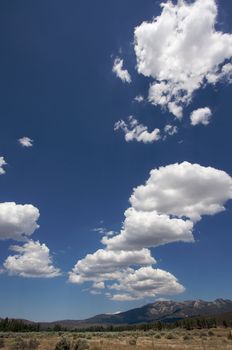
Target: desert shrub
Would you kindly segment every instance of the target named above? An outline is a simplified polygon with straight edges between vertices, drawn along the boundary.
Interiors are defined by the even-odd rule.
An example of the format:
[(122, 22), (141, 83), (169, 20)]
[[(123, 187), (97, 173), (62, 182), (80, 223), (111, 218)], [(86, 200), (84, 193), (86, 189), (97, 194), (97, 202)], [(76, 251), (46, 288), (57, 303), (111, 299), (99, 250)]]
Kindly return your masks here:
[(201, 332), (200, 335), (200, 337), (207, 337), (207, 333), (205, 332)]
[(215, 335), (213, 331), (210, 330), (208, 333), (208, 336), (214, 336)]
[(136, 338), (129, 339), (129, 343), (128, 341), (129, 345), (136, 345), (137, 341)]
[(171, 333), (167, 333), (166, 338), (167, 339), (175, 339), (176, 337)]
[(56, 345), (55, 350), (71, 350), (71, 346), (69, 341), (65, 338), (61, 338)]
[(231, 330), (228, 334), (227, 339), (232, 340), (232, 332)]
[(157, 339), (160, 339), (161, 337), (162, 336), (158, 333), (153, 336)]
[(28, 349), (32, 350), (37, 349), (39, 345), (39, 341), (36, 339), (30, 339), (28, 343)]
[(74, 344), (73, 349), (74, 350), (85, 350), (89, 349), (89, 345), (86, 339), (78, 339), (76, 343)]
[(186, 334), (186, 335), (183, 336), (183, 340), (191, 340), (192, 338), (192, 337)]
[(4, 339), (2, 338), (0, 338), (0, 348), (4, 348), (5, 344)]
[(17, 337), (17, 339), (16, 337), (11, 345), (10, 349), (13, 350), (23, 350), (27, 349), (27, 344), (28, 346), (27, 342), (20, 337)]

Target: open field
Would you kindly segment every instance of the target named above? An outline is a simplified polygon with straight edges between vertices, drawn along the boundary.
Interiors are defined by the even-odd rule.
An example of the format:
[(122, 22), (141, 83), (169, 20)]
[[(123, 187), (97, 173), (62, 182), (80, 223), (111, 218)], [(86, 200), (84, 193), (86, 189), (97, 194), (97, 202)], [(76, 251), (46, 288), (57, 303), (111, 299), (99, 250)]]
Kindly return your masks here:
[[(187, 331), (183, 329), (176, 329), (169, 331), (155, 331), (151, 330), (146, 332), (138, 331), (122, 332), (118, 333), (116, 332), (74, 333), (51, 332), (29, 333), (0, 333), (0, 350), (31, 350), (35, 349), (40, 350), (82, 350), (86, 349), (93, 350), (127, 350), (131, 349), (162, 350), (169, 350), (174, 349), (178, 350), (187, 349), (197, 350), (204, 349), (232, 350), (232, 334), (230, 329), (217, 328), (208, 330), (195, 330)], [(63, 345), (56, 346), (64, 337)], [(67, 346), (65, 348), (65, 342)]]

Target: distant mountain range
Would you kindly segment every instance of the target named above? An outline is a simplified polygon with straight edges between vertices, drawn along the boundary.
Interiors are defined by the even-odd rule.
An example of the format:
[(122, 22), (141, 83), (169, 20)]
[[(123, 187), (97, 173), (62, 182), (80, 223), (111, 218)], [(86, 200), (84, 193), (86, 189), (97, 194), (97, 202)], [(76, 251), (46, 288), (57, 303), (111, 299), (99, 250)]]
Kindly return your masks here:
[[(125, 325), (156, 322), (159, 321), (169, 323), (188, 318), (202, 317), (203, 316), (207, 318), (212, 317), (217, 319), (220, 321), (225, 320), (232, 321), (232, 300), (224, 299), (217, 299), (213, 301), (194, 300), (184, 301), (157, 301), (138, 308), (132, 309), (128, 311), (114, 314), (100, 314), (84, 320), (61, 320), (53, 322), (40, 322), (41, 329), (52, 329), (58, 325), (69, 330), (74, 329), (87, 328), (93, 326)], [(37, 323), (26, 320), (20, 320), (25, 324), (30, 325), (34, 325)]]
[(125, 324), (148, 323), (157, 321), (168, 322), (175, 322), (173, 321), (191, 317), (204, 316), (217, 315), (232, 312), (232, 301), (225, 299), (217, 299), (214, 301), (192, 300), (186, 301), (157, 301), (135, 309), (132, 309), (128, 311), (115, 314), (102, 314), (83, 320), (63, 320), (45, 324), (51, 327), (59, 323), (62, 327), (73, 328), (95, 325), (120, 325)]

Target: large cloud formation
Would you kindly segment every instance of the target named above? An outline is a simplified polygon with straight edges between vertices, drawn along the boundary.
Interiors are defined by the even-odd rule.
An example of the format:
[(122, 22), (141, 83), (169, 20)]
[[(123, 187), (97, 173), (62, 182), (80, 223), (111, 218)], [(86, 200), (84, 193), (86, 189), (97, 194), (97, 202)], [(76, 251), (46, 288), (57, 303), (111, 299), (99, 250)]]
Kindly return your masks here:
[(175, 215), (179, 217), (187, 217), (194, 221), (200, 220), (202, 215), (212, 215), (224, 210), (224, 204), (227, 200), (232, 198), (232, 180), (230, 176), (223, 171), (210, 167), (205, 167), (198, 164), (192, 164), (188, 162), (184, 162), (179, 164), (178, 163), (162, 167), (155, 169), (150, 172), (150, 176), (145, 185), (139, 186), (135, 188), (131, 197), (130, 202), (135, 210), (149, 212), (155, 210), (160, 214)]
[(150, 251), (147, 249), (142, 249), (138, 251), (114, 251), (108, 250), (100, 249), (93, 254), (89, 254), (83, 259), (79, 260), (70, 274), (70, 281), (77, 283), (81, 283), (85, 281), (95, 281), (100, 282), (106, 280), (113, 280), (119, 277), (123, 273), (127, 270), (128, 266), (150, 265), (156, 263), (155, 259), (151, 255)]
[(39, 226), (37, 223), (40, 215), (39, 210), (31, 204), (27, 204), (23, 205), (21, 204), (17, 204), (14, 202), (5, 202), (0, 204), (0, 240), (12, 239), (18, 241), (23, 240), (27, 237), (33, 234), (34, 232)]
[(30, 240), (22, 246), (15, 245), (11, 246), (11, 250), (15, 251), (16, 255), (12, 255), (7, 258), (4, 263), (4, 267), (10, 275), (18, 275), (22, 277), (47, 278), (52, 278), (60, 275), (61, 273), (59, 269), (54, 267), (52, 263), (52, 257), (51, 259), (49, 248), (45, 244), (41, 244), (37, 241)]
[(201, 219), (203, 215), (213, 215), (225, 210), (225, 203), (232, 198), (232, 178), (223, 171), (208, 167), (184, 162), (169, 165), (152, 170), (146, 183), (134, 189), (130, 199), (131, 207), (125, 211), (125, 219), (122, 225), (121, 231), (113, 236), (104, 236), (101, 241), (106, 247), (92, 254), (88, 254), (85, 258), (78, 261), (69, 275), (70, 282), (80, 284), (87, 281), (93, 281), (92, 292), (100, 285), (102, 290), (110, 289), (110, 293), (106, 292), (107, 296), (114, 300), (132, 300), (161, 295), (163, 296), (183, 292), (184, 288), (170, 272), (152, 268), (155, 262), (147, 248), (178, 241), (187, 242), (194, 242), (193, 232), (194, 224)]
[(143, 247), (154, 247), (168, 243), (177, 241), (188, 242), (194, 241), (192, 234), (193, 223), (189, 220), (184, 220), (170, 217), (167, 215), (159, 214), (155, 211), (141, 211), (131, 207), (125, 211), (125, 218), (121, 232), (117, 235), (111, 238), (107, 236), (103, 237), (102, 242), (104, 244), (110, 249), (124, 249), (128, 250), (135, 249), (140, 249)]
[(144, 22), (136, 28), (134, 32), (135, 44), (135, 50), (137, 61), (137, 71), (145, 76), (155, 78), (149, 89), (149, 99), (152, 104), (168, 108), (170, 112), (180, 119), (183, 113), (183, 106), (187, 104), (191, 101), (193, 93), (202, 86), (208, 83), (215, 84), (221, 79), (227, 78), (231, 82), (232, 70), (232, 65), (228, 61), (232, 55), (232, 35), (215, 30), (218, 9), (215, 0), (197, 0), (192, 3), (184, 1), (179, 1), (175, 5), (171, 0), (161, 4), (162, 10), (161, 14), (150, 22)]

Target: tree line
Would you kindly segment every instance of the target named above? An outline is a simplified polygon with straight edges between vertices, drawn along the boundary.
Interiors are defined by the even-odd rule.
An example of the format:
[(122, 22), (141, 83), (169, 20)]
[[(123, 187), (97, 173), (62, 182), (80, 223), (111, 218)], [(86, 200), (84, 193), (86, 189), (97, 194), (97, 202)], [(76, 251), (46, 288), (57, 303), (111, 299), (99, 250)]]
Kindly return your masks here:
[(12, 319), (5, 318), (0, 320), (0, 332), (38, 332), (42, 331), (65, 332), (65, 331), (72, 332), (112, 332), (129, 331), (133, 331), (137, 330), (144, 331), (154, 330), (159, 331), (169, 329), (182, 328), (187, 330), (198, 329), (207, 329), (219, 327), (223, 326), (225, 328), (232, 327), (232, 320), (219, 320), (215, 318), (208, 318), (201, 317), (197, 318), (189, 318), (178, 320), (171, 322), (164, 322), (158, 321), (150, 323), (137, 324), (121, 325), (91, 325), (87, 327), (70, 329), (59, 324), (55, 324), (54, 326), (45, 326), (38, 323), (29, 323), (22, 320)]

